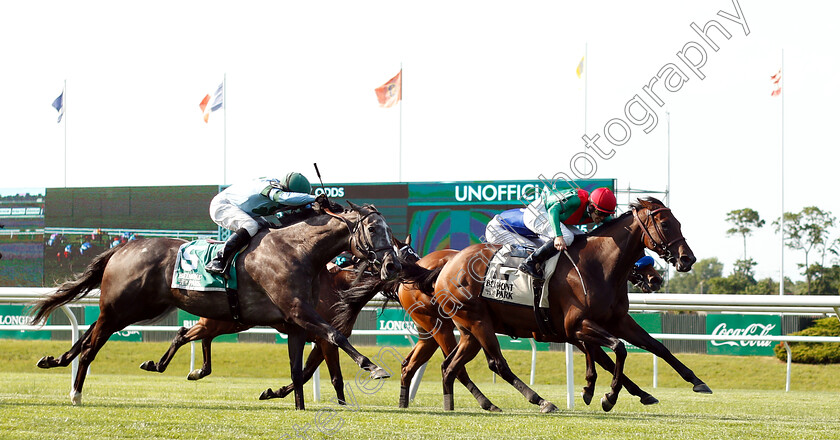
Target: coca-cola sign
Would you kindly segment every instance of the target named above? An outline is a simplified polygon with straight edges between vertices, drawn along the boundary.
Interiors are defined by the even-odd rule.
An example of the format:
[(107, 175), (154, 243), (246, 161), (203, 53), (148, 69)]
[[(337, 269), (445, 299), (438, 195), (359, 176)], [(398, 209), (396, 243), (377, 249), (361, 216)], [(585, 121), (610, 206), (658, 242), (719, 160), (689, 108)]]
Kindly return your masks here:
[(774, 341), (751, 340), (737, 340), (738, 336), (776, 336), (781, 335), (781, 318), (777, 315), (707, 315), (706, 320), (707, 333), (712, 336), (717, 336), (721, 338), (708, 341), (707, 346), (707, 353), (712, 354), (741, 355), (754, 355), (773, 356)]

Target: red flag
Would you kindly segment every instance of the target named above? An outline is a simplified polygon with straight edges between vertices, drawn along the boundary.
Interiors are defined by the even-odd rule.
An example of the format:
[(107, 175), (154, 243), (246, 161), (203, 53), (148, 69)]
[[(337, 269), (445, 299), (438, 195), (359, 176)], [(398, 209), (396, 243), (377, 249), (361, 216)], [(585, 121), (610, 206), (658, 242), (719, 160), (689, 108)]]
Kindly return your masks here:
[(782, 88), (781, 85), (780, 80), (781, 82), (782, 72), (780, 68), (776, 75), (771, 76), (771, 79), (774, 89), (771, 93), (771, 96), (779, 96), (781, 93)]
[(380, 107), (388, 108), (391, 107), (401, 100), (401, 69), (398, 74), (381, 86), (375, 89), (377, 97)]
[(202, 100), (200, 103), (200, 108), (203, 114), (203, 118), (206, 124), (208, 122), (209, 116), (209, 112), (206, 112), (205, 110), (208, 104), (210, 99), (210, 95), (208, 93)]

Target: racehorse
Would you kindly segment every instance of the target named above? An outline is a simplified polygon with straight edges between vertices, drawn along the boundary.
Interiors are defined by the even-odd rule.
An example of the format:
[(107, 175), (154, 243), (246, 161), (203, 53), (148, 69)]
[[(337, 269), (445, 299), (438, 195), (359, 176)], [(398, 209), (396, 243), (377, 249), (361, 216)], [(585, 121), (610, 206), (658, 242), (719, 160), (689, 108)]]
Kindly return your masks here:
[[(443, 315), (437, 305), (432, 303), (432, 299), (416, 286), (404, 282), (398, 290), (400, 304), (419, 328), (423, 330), (415, 345), (406, 357), (401, 373), (401, 391), (399, 403), (400, 408), (407, 408), (409, 404), (409, 388), (412, 380), (419, 368), (430, 359), (439, 346), (446, 358), (458, 344), (453, 333), (455, 326), (451, 319)], [(652, 265), (632, 270), (629, 280), (645, 292), (657, 291), (661, 286), (662, 278)], [(450, 249), (445, 249), (432, 252), (419, 260), (416, 264), (431, 269), (439, 269), (460, 251)], [(487, 399), (470, 379), (465, 369), (457, 372), (457, 378), (475, 397), (483, 409), (494, 411), (502, 411)], [(622, 383), (632, 395), (638, 396), (644, 405), (654, 404), (659, 401), (625, 377)], [(589, 404), (597, 377), (591, 364), (592, 359), (587, 352), (587, 385), (584, 390), (584, 401)], [(598, 363), (608, 370), (614, 370), (614, 365), (608, 356), (596, 356)], [(584, 350), (582, 344), (577, 344), (579, 349)], [(542, 338), (536, 332), (534, 338)], [(594, 347), (602, 351), (601, 347)]]
[[(351, 267), (346, 267), (333, 274), (325, 268), (318, 273), (318, 304), (315, 311), (346, 337), (350, 336), (357, 317), (363, 307), (383, 288), (387, 289), (386, 282), (374, 274)], [(147, 361), (139, 367), (144, 370), (156, 372), (164, 372), (177, 350), (186, 343), (202, 339), (203, 366), (187, 375), (189, 380), (198, 380), (212, 373), (211, 352), (212, 339), (220, 335), (244, 331), (252, 327), (232, 321), (226, 321), (201, 317), (196, 324), (189, 328), (180, 328), (170, 347), (158, 363)], [(344, 384), (336, 347), (323, 339), (309, 335), (308, 341), (314, 341), (316, 345), (309, 355), (303, 368), (303, 383), (308, 381), (322, 362), (326, 361), (339, 404), (345, 404)], [(398, 257), (402, 266), (397, 280), (401, 282), (421, 283), (431, 283), (424, 280), (429, 272), (412, 268), (419, 257), (410, 246), (411, 236), (404, 242), (394, 239), (394, 245), (398, 251)], [(269, 388), (261, 394), (260, 400), (285, 397), (294, 390), (294, 384), (290, 384), (276, 391)], [(373, 282), (360, 291), (355, 291), (351, 294), (343, 293), (356, 283), (358, 277), (362, 277)], [(431, 286), (425, 288), (431, 292)]]
[[(616, 358), (610, 390), (602, 399), (602, 405), (607, 411), (615, 404), (623, 381), (623, 366), (626, 356), (624, 344), (610, 332), (620, 330), (623, 324), (631, 327), (624, 333), (633, 334), (639, 326), (629, 316), (626, 282), (633, 266), (645, 247), (654, 251), (681, 272), (688, 271), (696, 260), (681, 232), (681, 225), (668, 208), (655, 198), (647, 198), (630, 205), (632, 209), (575, 241), (566, 254), (572, 264), (561, 258), (548, 283), (550, 310), (549, 315), (557, 334), (553, 335), (541, 334), (532, 309), (484, 300), (481, 295), (487, 265), (500, 246), (483, 244), (469, 246), (450, 259), (443, 267), (435, 284), (434, 300), (445, 315), (450, 316), (461, 331), (461, 338), (454, 352), (446, 357), (442, 366), (445, 410), (454, 410), (453, 382), (460, 369), (483, 349), (487, 358), (489, 368), (511, 384), (532, 403), (539, 405), (542, 412), (555, 411), (556, 407), (533, 391), (512, 372), (502, 354), (495, 333), (500, 332), (516, 337), (535, 337), (539, 340), (553, 342), (578, 342), (597, 362), (601, 354), (609, 359), (603, 351), (591, 349), (597, 347), (609, 347), (614, 351)], [(693, 372), (680, 363), (682, 378), (694, 384), (694, 392), (712, 392)], [(640, 347), (647, 349), (653, 345), (643, 341)]]
[[(358, 352), (340, 332), (328, 324), (315, 310), (317, 290), (315, 277), (326, 264), (343, 250), (347, 250), (377, 269), (382, 279), (394, 279), (401, 268), (391, 243), (390, 228), (375, 207), (350, 204), (351, 210), (338, 214), (334, 212), (341, 205), (331, 205), (323, 197), (314, 204), (315, 209), (307, 211), (303, 220), (280, 229), (262, 229), (237, 258), (239, 321), (246, 325), (265, 325), (280, 329), (288, 335), (288, 346), (296, 409), (304, 409), (302, 373), (303, 351), (307, 332), (316, 335), (346, 351), (361, 368), (370, 371), (372, 378), (386, 378), (390, 375)], [(176, 253), (185, 240), (165, 238), (150, 238), (130, 241), (98, 255), (80, 276), (59, 286), (56, 292), (35, 302), (32, 313), (34, 323), (42, 322), (55, 309), (100, 287), (99, 318), (70, 350), (57, 359), (47, 355), (36, 364), (42, 369), (68, 365), (80, 353), (79, 369), (70, 395), (72, 404), (81, 404), (82, 389), (88, 367), (111, 334), (133, 323), (154, 320), (176, 307), (198, 316), (233, 321), (234, 315), (225, 292), (201, 292), (171, 288)]]

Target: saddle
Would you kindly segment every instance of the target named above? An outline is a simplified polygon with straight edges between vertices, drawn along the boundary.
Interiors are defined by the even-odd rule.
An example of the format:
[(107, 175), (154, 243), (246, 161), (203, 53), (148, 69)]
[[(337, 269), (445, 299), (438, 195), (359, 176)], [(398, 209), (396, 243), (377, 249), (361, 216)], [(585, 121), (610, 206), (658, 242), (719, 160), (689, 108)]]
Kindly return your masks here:
[[(538, 280), (518, 270), (519, 264), (533, 252), (534, 248), (518, 245), (504, 245), (496, 252), (488, 265), (481, 296), (486, 299), (533, 308), (537, 322), (541, 332), (548, 335), (557, 334), (550, 319), (547, 285), (544, 280)], [(559, 253), (545, 262), (544, 273), (545, 279), (551, 278), (559, 258)]]

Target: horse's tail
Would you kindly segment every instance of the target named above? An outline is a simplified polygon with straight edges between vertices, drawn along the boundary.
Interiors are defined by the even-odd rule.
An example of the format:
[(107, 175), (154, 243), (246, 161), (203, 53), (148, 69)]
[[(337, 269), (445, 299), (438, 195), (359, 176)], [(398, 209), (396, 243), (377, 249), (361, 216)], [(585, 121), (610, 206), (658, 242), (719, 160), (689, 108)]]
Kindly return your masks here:
[(33, 325), (37, 325), (43, 321), (56, 309), (78, 298), (86, 296), (88, 293), (100, 285), (106, 265), (115, 252), (119, 250), (123, 246), (116, 246), (95, 257), (82, 274), (73, 279), (62, 283), (53, 294), (44, 297), (32, 303), (32, 309), (29, 314), (33, 316), (32, 321)]

